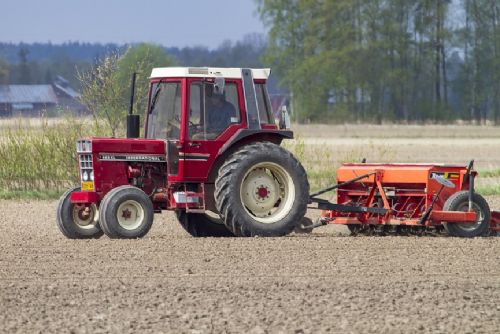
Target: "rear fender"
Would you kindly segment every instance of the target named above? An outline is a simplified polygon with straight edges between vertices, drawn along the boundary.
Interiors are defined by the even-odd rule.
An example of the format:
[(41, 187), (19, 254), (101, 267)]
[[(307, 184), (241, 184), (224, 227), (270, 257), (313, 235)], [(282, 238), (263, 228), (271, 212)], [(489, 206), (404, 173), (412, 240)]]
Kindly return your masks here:
[(283, 139), (293, 139), (293, 132), (288, 130), (268, 130), (260, 129), (256, 130), (248, 129), (241, 129), (229, 140), (222, 146), (218, 153), (218, 157), (212, 166), (206, 183), (214, 183), (217, 177), (220, 168), (227, 158), (231, 154), (246, 144), (257, 142), (271, 142), (275, 144), (280, 145)]

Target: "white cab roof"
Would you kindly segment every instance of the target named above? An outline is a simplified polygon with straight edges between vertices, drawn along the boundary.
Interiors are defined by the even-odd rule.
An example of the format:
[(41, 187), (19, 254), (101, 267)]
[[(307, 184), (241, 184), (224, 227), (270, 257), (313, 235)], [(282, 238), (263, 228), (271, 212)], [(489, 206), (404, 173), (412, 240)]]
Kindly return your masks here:
[[(224, 68), (202, 67), (165, 67), (161, 68), (153, 68), (150, 78), (158, 78), (181, 77), (214, 77), (221, 76), (225, 78), (233, 78), (235, 79), (242, 78), (241, 68)], [(271, 68), (266, 68), (264, 69), (252, 69), (252, 74), (254, 79), (268, 79), (271, 72)]]

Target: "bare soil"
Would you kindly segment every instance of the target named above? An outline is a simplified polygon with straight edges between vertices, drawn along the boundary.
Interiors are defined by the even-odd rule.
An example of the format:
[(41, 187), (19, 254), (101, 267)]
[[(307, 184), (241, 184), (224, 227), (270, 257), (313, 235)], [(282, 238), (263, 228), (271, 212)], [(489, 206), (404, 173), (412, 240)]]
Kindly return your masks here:
[[(210, 333), (315, 333), (323, 332), (362, 333), (498, 333), (500, 328), (500, 238), (461, 239), (446, 237), (350, 237), (344, 229), (332, 226), (319, 228), (311, 235), (293, 235), (282, 238), (259, 238), (195, 239), (185, 233), (170, 213), (157, 215), (152, 231), (142, 240), (67, 240), (58, 231), (55, 222), (56, 202), (35, 201), (29, 202), (1, 201), (0, 209), (0, 332), (47, 332), (97, 333), (101, 332)], [(499, 197), (489, 199), (491, 207), (499, 207)]]

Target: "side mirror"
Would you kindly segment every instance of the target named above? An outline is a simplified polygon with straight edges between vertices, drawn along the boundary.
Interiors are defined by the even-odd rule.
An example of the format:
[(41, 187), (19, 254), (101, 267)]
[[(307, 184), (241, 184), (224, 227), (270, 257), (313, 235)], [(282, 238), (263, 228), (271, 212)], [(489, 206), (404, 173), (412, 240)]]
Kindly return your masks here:
[(290, 117), (288, 113), (287, 109), (285, 105), (283, 105), (279, 113), (279, 129), (290, 129), (291, 127)]

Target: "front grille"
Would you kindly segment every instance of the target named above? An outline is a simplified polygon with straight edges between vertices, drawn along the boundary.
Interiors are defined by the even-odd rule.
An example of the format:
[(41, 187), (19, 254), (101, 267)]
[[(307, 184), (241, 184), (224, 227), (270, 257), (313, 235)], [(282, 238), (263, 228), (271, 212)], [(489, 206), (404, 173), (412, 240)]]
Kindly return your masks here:
[(90, 154), (80, 154), (80, 169), (88, 169), (92, 170), (93, 169), (92, 160), (92, 155)]
[(92, 155), (90, 154), (80, 154), (79, 157), (80, 175), (82, 182), (89, 181), (93, 181), (93, 168)]
[(78, 140), (76, 146), (79, 159), (80, 177), (82, 184), (82, 189), (89, 190), (93, 189), (93, 183), (94, 179), (93, 175), (92, 144), (91, 140)]

